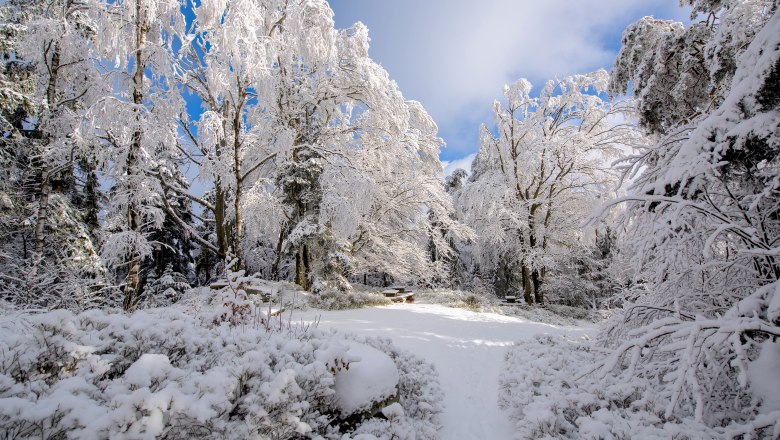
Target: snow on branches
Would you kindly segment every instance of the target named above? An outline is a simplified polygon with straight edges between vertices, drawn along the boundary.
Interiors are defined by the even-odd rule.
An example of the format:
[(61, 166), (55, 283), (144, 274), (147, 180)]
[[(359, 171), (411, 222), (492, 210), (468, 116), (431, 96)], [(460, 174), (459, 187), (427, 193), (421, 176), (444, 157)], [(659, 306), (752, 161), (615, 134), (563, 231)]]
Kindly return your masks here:
[(480, 150), (474, 162), (471, 182), (461, 190), (458, 201), (464, 220), (481, 235), (475, 251), (484, 270), (504, 273), (509, 280), (508, 291), (513, 293), (522, 289), (527, 302), (543, 303), (542, 288), (545, 271), (553, 266), (579, 240), (581, 225), (594, 201), (615, 188), (618, 178), (608, 163), (622, 154), (622, 149), (637, 143), (637, 131), (626, 119), (630, 117), (631, 107), (629, 101), (609, 102), (604, 95), (609, 75), (602, 70), (585, 75), (577, 75), (547, 82), (537, 98), (531, 98), (531, 85), (525, 78), (505, 88), (506, 107), (496, 100), (494, 108), (497, 127), (494, 134), (486, 125), (480, 131)]
[[(774, 383), (762, 372), (777, 359), (778, 316), (776, 311), (780, 270), (777, 260), (780, 235), (778, 186), (778, 149), (780, 145), (780, 109), (777, 97), (780, 60), (780, 15), (774, 3), (759, 1), (727, 1), (723, 2), (692, 2), (695, 12), (706, 12), (706, 20), (687, 27), (645, 19), (629, 27), (624, 36), (624, 46), (616, 62), (612, 90), (621, 91), (631, 81), (638, 99), (642, 122), (657, 142), (625, 160), (625, 175), (633, 179), (627, 195), (610, 204), (627, 203), (625, 219), (628, 246), (636, 250), (632, 265), (637, 271), (625, 311), (604, 328), (601, 341), (615, 350), (609, 360), (601, 363), (601, 377), (647, 378), (666, 397), (662, 417), (666, 420), (693, 420), (731, 437), (759, 432), (768, 438), (778, 437), (780, 416), (773, 398), (764, 391)], [(668, 49), (670, 56), (683, 56), (680, 60), (662, 57)], [(685, 62), (683, 54), (697, 54)], [(702, 31), (701, 39), (690, 36)]]

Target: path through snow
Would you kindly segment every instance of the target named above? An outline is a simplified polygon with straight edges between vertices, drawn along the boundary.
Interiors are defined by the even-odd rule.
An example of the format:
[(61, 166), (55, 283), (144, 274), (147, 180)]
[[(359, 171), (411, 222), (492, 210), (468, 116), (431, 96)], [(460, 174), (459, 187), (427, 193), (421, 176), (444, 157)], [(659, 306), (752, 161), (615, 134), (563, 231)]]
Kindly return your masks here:
[(310, 311), (298, 316), (309, 320), (320, 314), (320, 328), (329, 327), (361, 335), (389, 337), (398, 346), (434, 364), (439, 372), (441, 385), (445, 395), (445, 409), (441, 419), (443, 427), (439, 438), (450, 440), (496, 439), (512, 439), (512, 427), (505, 415), (497, 406), (499, 372), (506, 347), (521, 339), (529, 338), (536, 334), (568, 334), (576, 336), (590, 332), (589, 328), (553, 326), (495, 314), (480, 313), (428, 304), (400, 304), (391, 306), (332, 312)]

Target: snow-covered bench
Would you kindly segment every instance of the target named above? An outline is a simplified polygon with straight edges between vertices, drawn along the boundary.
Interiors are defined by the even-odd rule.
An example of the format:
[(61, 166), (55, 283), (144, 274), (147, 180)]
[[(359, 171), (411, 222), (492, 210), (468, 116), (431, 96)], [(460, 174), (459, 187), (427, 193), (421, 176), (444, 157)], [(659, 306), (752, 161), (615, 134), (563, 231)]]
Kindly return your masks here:
[(393, 302), (406, 302), (410, 303), (414, 302), (414, 298), (415, 292), (411, 291), (407, 291), (405, 287), (393, 287), (382, 291), (382, 294)]

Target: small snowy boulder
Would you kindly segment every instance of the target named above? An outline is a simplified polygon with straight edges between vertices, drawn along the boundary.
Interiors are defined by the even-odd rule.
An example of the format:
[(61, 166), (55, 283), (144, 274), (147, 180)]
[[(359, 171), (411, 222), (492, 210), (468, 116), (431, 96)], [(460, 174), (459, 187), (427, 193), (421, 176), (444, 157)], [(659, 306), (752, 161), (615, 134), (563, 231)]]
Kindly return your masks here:
[(125, 371), (125, 378), (128, 384), (132, 385), (138, 388), (145, 387), (149, 387), (155, 381), (165, 379), (171, 372), (173, 368), (168, 357), (161, 354), (155, 354), (145, 353)]
[(335, 388), (337, 403), (342, 415), (348, 415), (369, 409), (375, 404), (383, 401), (395, 395), (399, 379), (399, 374), (394, 362), (388, 355), (376, 349), (361, 343), (351, 342), (348, 354), (350, 361), (348, 368), (341, 369), (335, 376)]
[(382, 409), (382, 413), (388, 420), (396, 419), (404, 417), (404, 411), (402, 406), (397, 402), (396, 402)]

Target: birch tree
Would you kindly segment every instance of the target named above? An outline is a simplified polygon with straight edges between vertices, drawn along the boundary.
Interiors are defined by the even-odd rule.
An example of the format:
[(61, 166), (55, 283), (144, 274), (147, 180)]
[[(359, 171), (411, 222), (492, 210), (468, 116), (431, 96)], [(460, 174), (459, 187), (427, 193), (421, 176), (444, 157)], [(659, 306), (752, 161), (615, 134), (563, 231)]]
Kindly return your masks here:
[(631, 124), (626, 121), (631, 109), (626, 103), (608, 101), (604, 97), (609, 75), (602, 70), (586, 75), (577, 75), (546, 83), (537, 99), (531, 97), (531, 85), (525, 78), (504, 89), (506, 104), (494, 103), (496, 132), (483, 125), (480, 132), (480, 149), (473, 166), (474, 174), (458, 199), (464, 217), (480, 237), (476, 250), (483, 270), (503, 271), (509, 282), (509, 291), (522, 289), (526, 303), (544, 303), (542, 287), (547, 269), (555, 264), (559, 254), (576, 245), (580, 228), (594, 200), (617, 183), (617, 175), (609, 169), (609, 162), (621, 154), (621, 148), (632, 144), (637, 135)]
[(183, 34), (183, 21), (178, 0), (122, 0), (101, 3), (96, 15), (97, 27), (93, 46), (95, 59), (101, 64), (114, 63), (104, 67), (102, 73), (112, 91), (97, 101), (85, 115), (77, 135), (84, 149), (99, 143), (97, 158), (99, 167), (114, 183), (110, 197), (107, 221), (108, 234), (102, 250), (105, 259), (124, 276), (124, 309), (133, 310), (142, 286), (141, 267), (143, 259), (151, 255), (152, 246), (147, 239), (148, 232), (160, 226), (163, 220), (161, 189), (151, 175), (157, 167), (156, 151), (177, 144), (176, 118), (182, 103), (176, 91), (172, 69), (172, 51), (175, 38)]

